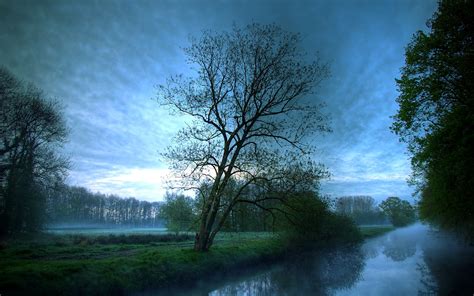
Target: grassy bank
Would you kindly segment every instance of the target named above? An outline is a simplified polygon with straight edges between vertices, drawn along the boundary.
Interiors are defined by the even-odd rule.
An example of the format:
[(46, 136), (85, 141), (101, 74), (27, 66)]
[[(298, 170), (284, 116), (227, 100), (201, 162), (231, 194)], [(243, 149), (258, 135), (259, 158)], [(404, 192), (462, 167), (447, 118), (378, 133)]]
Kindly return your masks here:
[[(226, 272), (236, 268), (259, 263), (274, 261), (285, 252), (284, 248), (271, 233), (227, 233), (218, 237), (215, 244), (208, 253), (197, 253), (192, 250), (192, 236), (182, 235), (177, 237), (153, 235), (139, 236), (73, 236), (46, 235), (30, 240), (23, 239), (6, 243), (0, 251), (0, 293), (7, 296), (13, 293), (24, 294), (65, 294), (69, 295), (114, 294), (126, 294), (130, 292), (176, 285), (183, 282), (191, 283), (207, 274)], [(379, 235), (394, 228), (369, 227), (360, 229), (365, 238)]]
[(282, 247), (267, 235), (262, 236), (249, 234), (247, 235), (229, 235), (221, 237), (207, 254), (197, 253), (192, 250), (192, 241), (107, 244), (86, 241), (78, 242), (73, 239), (55, 238), (50, 236), (51, 243), (45, 243), (43, 239), (38, 242), (16, 242), (3, 247), (0, 253), (0, 294), (9, 295), (13, 291), (23, 294), (27, 293), (40, 294), (60, 293), (81, 295), (100, 294), (104, 293), (122, 294), (147, 288), (167, 286), (182, 282), (189, 282), (217, 270), (223, 271), (255, 262), (270, 260), (282, 253)]
[(395, 227), (386, 225), (382, 225), (384, 226), (360, 226), (359, 229), (364, 239), (366, 239), (382, 235), (395, 229)]

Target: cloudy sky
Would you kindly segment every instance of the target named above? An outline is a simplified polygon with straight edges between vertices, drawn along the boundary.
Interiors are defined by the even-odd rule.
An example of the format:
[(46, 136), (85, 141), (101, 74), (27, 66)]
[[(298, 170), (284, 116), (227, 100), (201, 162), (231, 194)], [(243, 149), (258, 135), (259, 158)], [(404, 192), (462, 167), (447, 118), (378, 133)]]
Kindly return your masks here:
[(252, 22), (275, 23), (288, 30), (302, 33), (304, 47), (309, 52), (316, 52), (331, 66), (331, 77), (322, 84), (319, 94), (327, 104), (326, 111), (331, 117), (332, 134), (314, 139), (319, 150), (316, 157), (330, 169), (332, 176), (323, 186), (324, 192), (333, 195), (370, 195), (379, 200), (394, 195), (410, 200), (412, 189), (405, 184), (411, 169), (404, 145), (388, 130), (397, 108), (395, 79), (404, 63), (404, 48), (416, 30), (426, 30), (426, 21), (436, 9), (437, 3), (432, 0), (396, 0), (258, 1), (144, 1), (140, 0), (54, 1), (0, 0), (0, 63), (22, 79), (34, 83), (52, 97), (63, 102), (71, 133), (69, 142), (65, 148), (74, 163), (67, 183), (86, 187), (92, 190), (149, 200), (162, 200), (169, 166), (159, 157), (183, 123), (181, 118), (172, 117), (155, 102), (156, 87), (170, 75), (189, 72), (182, 50), (188, 44), (188, 37), (207, 29), (228, 30), (233, 24), (244, 25)]

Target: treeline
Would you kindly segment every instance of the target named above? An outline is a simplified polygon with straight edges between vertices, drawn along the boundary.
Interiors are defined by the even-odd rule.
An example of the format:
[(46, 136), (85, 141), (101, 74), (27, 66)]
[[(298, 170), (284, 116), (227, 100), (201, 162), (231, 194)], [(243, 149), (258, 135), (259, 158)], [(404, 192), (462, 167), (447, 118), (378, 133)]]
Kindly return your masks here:
[(336, 212), (346, 215), (353, 219), (355, 223), (360, 225), (367, 224), (385, 224), (390, 223), (387, 217), (382, 210), (376, 203), (375, 199), (369, 196), (344, 196), (335, 199), (334, 206)]
[(343, 196), (335, 199), (334, 208), (336, 212), (349, 217), (356, 223), (360, 225), (367, 224), (386, 224), (390, 223), (394, 226), (399, 227), (408, 225), (416, 221), (417, 215), (416, 208), (408, 202), (397, 197), (389, 197), (383, 201), (378, 205), (372, 197), (368, 196)]
[(47, 199), (46, 212), (46, 220), (49, 225), (75, 224), (92, 225), (115, 226), (146, 227), (159, 227), (163, 225), (162, 219), (159, 216), (161, 202), (155, 202), (141, 201), (134, 198), (122, 198), (116, 195), (107, 195), (100, 193), (94, 193), (82, 187), (68, 186), (65, 185), (51, 192)]
[[(203, 205), (202, 197), (199, 193), (194, 197), (187, 196), (182, 194), (174, 193), (166, 193), (164, 202), (159, 212), (159, 216), (165, 220), (165, 224), (169, 231), (177, 232), (182, 231), (195, 231), (199, 223), (199, 212)], [(228, 217), (222, 227), (223, 231), (241, 232), (250, 231), (274, 231), (274, 226), (275, 218), (268, 209), (276, 206), (276, 202), (271, 200), (260, 202), (259, 207), (251, 203), (237, 203), (230, 211)], [(255, 188), (250, 187), (245, 193), (245, 195), (252, 194), (254, 199), (262, 194), (257, 193)]]
[[(404, 226), (413, 223), (416, 219), (416, 209), (408, 202), (396, 197), (389, 197), (379, 204), (371, 196), (344, 196), (331, 200), (320, 197), (315, 198), (336, 214), (346, 216), (358, 225), (371, 224), (391, 224), (395, 226)], [(283, 205), (279, 205), (276, 200), (284, 193), (275, 193), (276, 197), (269, 197), (257, 206), (253, 203), (240, 203), (235, 205), (230, 212), (228, 218), (222, 228), (225, 231), (243, 232), (248, 231), (276, 231), (275, 225), (282, 221), (276, 221), (275, 212), (285, 215), (292, 211), (284, 210), (292, 203), (299, 203), (293, 200), (302, 199), (301, 194), (296, 197), (289, 197)], [(199, 210), (202, 205), (199, 195), (194, 198), (180, 194), (172, 193), (167, 193), (159, 215), (164, 219), (168, 229), (175, 232), (184, 231), (195, 231), (198, 224), (198, 216)], [(263, 200), (262, 194), (269, 194), (263, 193), (254, 187), (249, 187), (243, 195), (254, 200)], [(293, 219), (289, 215), (280, 218)], [(302, 195), (314, 196), (310, 192)], [(309, 199), (302, 198), (307, 202)]]

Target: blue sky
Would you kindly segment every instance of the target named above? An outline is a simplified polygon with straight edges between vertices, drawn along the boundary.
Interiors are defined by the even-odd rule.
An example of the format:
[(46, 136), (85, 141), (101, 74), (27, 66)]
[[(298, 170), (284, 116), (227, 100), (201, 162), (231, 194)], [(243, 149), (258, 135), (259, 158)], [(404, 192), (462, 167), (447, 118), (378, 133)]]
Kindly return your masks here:
[(183, 118), (171, 116), (154, 101), (157, 86), (170, 75), (190, 72), (181, 48), (188, 45), (188, 37), (207, 29), (222, 30), (252, 22), (275, 23), (288, 30), (302, 33), (304, 48), (309, 52), (318, 52), (323, 61), (328, 62), (331, 68), (331, 77), (322, 84), (319, 94), (327, 104), (325, 112), (331, 116), (332, 134), (313, 138), (319, 153), (314, 157), (329, 168), (332, 178), (323, 184), (323, 191), (333, 196), (350, 195), (370, 195), (379, 200), (394, 195), (411, 200), (412, 189), (405, 184), (411, 170), (405, 148), (389, 130), (390, 116), (395, 114), (397, 93), (395, 79), (404, 63), (404, 49), (415, 31), (426, 29), (426, 22), (436, 9), (438, 3), (430, 0), (408, 1), (355, 0), (311, 1), (109, 1), (0, 1), (0, 63), (19, 77), (40, 87), (50, 96), (63, 102), (71, 134), (65, 149), (73, 164), (68, 180), (68, 184), (84, 186), (92, 190), (149, 200), (162, 200), (169, 167), (159, 155), (171, 142), (172, 138), (183, 124)]

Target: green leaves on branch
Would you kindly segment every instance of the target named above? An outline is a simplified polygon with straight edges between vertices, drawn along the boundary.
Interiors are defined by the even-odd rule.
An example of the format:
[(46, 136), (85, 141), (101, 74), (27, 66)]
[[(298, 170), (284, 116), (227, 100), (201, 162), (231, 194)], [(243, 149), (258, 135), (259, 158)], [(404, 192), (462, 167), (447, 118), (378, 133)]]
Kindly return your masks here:
[(394, 118), (392, 129), (407, 145), (410, 152), (413, 172), (411, 183), (415, 185), (420, 196), (420, 217), (441, 226), (461, 231), (474, 239), (474, 158), (474, 86), (474, 1), (466, 0), (439, 1), (439, 8), (428, 23), (430, 31), (426, 33), (420, 31), (415, 34), (406, 49), (406, 60), (400, 78), (396, 80), (401, 94), (396, 98), (400, 108)]

